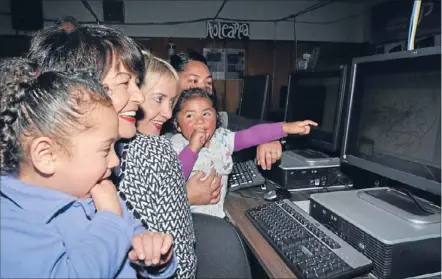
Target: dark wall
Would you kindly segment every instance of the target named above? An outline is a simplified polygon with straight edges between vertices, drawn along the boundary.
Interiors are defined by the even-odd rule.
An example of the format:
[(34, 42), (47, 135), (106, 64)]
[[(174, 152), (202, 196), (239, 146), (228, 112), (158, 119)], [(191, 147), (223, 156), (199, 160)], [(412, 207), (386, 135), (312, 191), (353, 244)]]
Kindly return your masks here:
[(28, 51), (30, 44), (30, 37), (26, 36), (0, 36), (0, 57), (10, 57), (19, 56), (23, 54)]
[[(173, 38), (172, 40), (176, 46), (176, 51), (184, 51), (191, 49), (202, 53), (203, 48), (211, 47), (222, 48), (238, 48), (246, 50), (246, 74), (251, 75), (268, 73), (272, 74), (274, 69), (274, 52), (276, 53), (275, 62), (274, 92), (272, 96), (271, 105), (274, 108), (279, 107), (280, 99), (280, 88), (287, 85), (288, 81), (288, 74), (295, 70), (295, 49), (298, 57), (301, 57), (304, 52), (311, 52), (314, 47), (320, 47), (320, 55), (316, 67), (322, 67), (347, 63), (350, 63), (353, 57), (362, 56), (368, 54), (366, 44), (348, 43), (322, 42), (297, 42), (296, 49), (293, 41), (281, 41), (255, 40), (242, 41), (238, 40), (219, 40), (187, 38)], [(30, 41), (30, 37), (24, 36), (0, 36), (1, 47), (0, 50), (0, 57), (19, 56), (23, 54), (29, 49)], [(161, 57), (167, 58), (167, 50), (169, 38), (153, 38), (147, 39), (139, 38), (135, 38), (144, 48), (149, 50)]]
[[(366, 44), (350, 43), (320, 42), (310, 42), (298, 41), (295, 49), (293, 41), (280, 41), (258, 40), (218, 40), (206, 39), (184, 38), (173, 38), (172, 40), (176, 46), (176, 52), (192, 49), (202, 53), (203, 48), (237, 48), (246, 50), (245, 75), (269, 74), (273, 74), (275, 58), (275, 74), (271, 108), (275, 108), (279, 107), (280, 99), (280, 87), (288, 85), (288, 73), (295, 71), (295, 51), (300, 58), (304, 52), (311, 53), (314, 47), (320, 47), (320, 54), (316, 67), (322, 67), (350, 63), (353, 57), (363, 56), (368, 54), (368, 48)], [(155, 38), (147, 39), (137, 38), (138, 42), (147, 49), (159, 56), (167, 59), (169, 38)], [(276, 55), (274, 59), (274, 52)]]

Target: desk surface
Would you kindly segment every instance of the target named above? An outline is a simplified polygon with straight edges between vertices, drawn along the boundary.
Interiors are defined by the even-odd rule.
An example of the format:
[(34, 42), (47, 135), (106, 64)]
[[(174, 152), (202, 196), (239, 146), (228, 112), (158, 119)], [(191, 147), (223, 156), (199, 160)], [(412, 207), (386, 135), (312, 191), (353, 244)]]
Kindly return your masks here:
[[(254, 226), (243, 213), (248, 209), (268, 202), (263, 199), (263, 194), (269, 190), (263, 190), (259, 187), (254, 187), (250, 188), (228, 193), (225, 203), (225, 210), (232, 223), (234, 223), (243, 234), (248, 245), (263, 268), (270, 278), (297, 278), (289, 268), (260, 233), (256, 230)], [(299, 201), (308, 200), (311, 194), (319, 192), (323, 192), (323, 190), (316, 190), (312, 191), (306, 191), (292, 192), (292, 201)], [(431, 274), (420, 278), (441, 278), (439, 274), (435, 275)], [(338, 190), (346, 190), (341, 188), (342, 189), (329, 189), (333, 191)], [(360, 278), (367, 278), (367, 276), (357, 277)]]
[[(229, 193), (226, 198), (225, 205), (226, 212), (232, 223), (234, 223), (243, 234), (250, 248), (270, 278), (297, 278), (294, 274), (270, 245), (261, 234), (257, 231), (253, 225), (244, 214), (245, 210), (267, 202), (262, 198), (264, 191), (258, 187), (251, 188)], [(308, 192), (297, 192), (292, 194), (291, 200), (295, 201), (306, 200), (310, 197)]]

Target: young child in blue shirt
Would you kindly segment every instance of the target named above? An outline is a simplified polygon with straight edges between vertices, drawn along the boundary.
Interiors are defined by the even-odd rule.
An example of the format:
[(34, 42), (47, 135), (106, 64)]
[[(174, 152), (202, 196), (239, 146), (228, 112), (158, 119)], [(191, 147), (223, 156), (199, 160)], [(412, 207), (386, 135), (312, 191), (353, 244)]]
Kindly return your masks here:
[(109, 180), (112, 168), (118, 165), (119, 161), (114, 150), (114, 143), (118, 135), (118, 117), (110, 99), (92, 73), (84, 72), (50, 72), (40, 73), (36, 65), (24, 59), (13, 58), (0, 61), (0, 125), (1, 213), (0, 278), (135, 278), (139, 275), (150, 278), (167, 278), (174, 274), (177, 263), (172, 246), (172, 239), (168, 234), (148, 232), (127, 210), (119, 198), (115, 187)]

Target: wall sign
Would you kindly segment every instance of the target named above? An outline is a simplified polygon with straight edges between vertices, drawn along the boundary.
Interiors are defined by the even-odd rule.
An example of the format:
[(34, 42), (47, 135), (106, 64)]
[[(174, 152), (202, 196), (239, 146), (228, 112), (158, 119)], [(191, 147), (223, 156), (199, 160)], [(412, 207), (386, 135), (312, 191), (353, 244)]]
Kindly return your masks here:
[(206, 36), (212, 38), (225, 39), (223, 38), (236, 39), (242, 39), (249, 38), (249, 23), (228, 22), (212, 21), (207, 21), (207, 32)]
[[(371, 18), (372, 18), (371, 35), (373, 43), (377, 44), (407, 40), (410, 18), (413, 5), (413, 0), (394, 0), (375, 6), (372, 10)], [(419, 23), (417, 27), (416, 34), (417, 38), (440, 33), (441, 27), (441, 13), (440, 15), (441, 5), (439, 0), (427, 0), (422, 2), (421, 10), (419, 19)]]

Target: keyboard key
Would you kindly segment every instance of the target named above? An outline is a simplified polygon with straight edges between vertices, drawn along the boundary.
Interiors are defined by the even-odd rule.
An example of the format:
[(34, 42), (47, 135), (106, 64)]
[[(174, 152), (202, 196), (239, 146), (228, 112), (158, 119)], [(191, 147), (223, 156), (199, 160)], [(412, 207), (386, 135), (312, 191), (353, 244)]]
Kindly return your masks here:
[(250, 160), (245, 162), (235, 163), (232, 169), (232, 171), (229, 177), (229, 181), (230, 191), (233, 191), (241, 189), (255, 186), (259, 186), (265, 184), (265, 178), (262, 176), (254, 162)]

